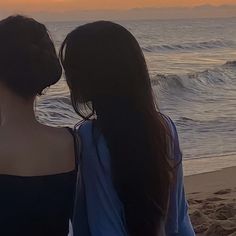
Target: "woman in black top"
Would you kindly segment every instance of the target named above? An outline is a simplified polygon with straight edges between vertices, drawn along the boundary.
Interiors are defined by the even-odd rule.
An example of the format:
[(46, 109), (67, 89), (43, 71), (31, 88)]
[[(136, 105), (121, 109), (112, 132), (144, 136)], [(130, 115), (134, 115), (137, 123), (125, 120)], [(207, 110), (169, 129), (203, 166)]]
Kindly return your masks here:
[(74, 138), (66, 128), (53, 128), (41, 124), (36, 120), (33, 108), (35, 97), (41, 94), (45, 88), (56, 83), (61, 78), (61, 67), (53, 44), (44, 25), (39, 23), (34, 20), (20, 16), (12, 16), (0, 22), (0, 236), (68, 236), (69, 220), (72, 213), (74, 186), (76, 177), (75, 164)]

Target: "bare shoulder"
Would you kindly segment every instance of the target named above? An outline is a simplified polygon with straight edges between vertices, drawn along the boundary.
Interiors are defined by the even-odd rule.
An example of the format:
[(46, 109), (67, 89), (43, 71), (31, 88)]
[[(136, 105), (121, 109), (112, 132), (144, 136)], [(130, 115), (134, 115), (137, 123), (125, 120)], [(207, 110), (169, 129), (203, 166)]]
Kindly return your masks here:
[[(68, 128), (59, 128), (44, 126), (43, 131), (45, 136), (44, 145), (48, 146), (48, 148), (47, 149), (51, 151), (53, 157), (56, 158), (56, 162), (59, 169), (61, 169), (60, 168), (66, 172), (66, 171), (71, 170), (75, 168), (75, 142), (73, 134)], [(53, 160), (54, 162), (55, 164), (55, 160)]]
[[(66, 173), (75, 170), (75, 147), (73, 134), (69, 132), (69, 130), (65, 128), (55, 128), (42, 125), (39, 124), (33, 128), (27, 129), (19, 127), (18, 131), (8, 129), (6, 130), (2, 130), (0, 136), (0, 173), (4, 173), (23, 176), (33, 176)], [(12, 148), (12, 143), (14, 143), (14, 148)]]
[(55, 140), (59, 142), (60, 142), (65, 145), (69, 145), (74, 143), (74, 139), (72, 131), (70, 131), (70, 129), (66, 127), (56, 127), (44, 126), (44, 131), (47, 136), (54, 139)]

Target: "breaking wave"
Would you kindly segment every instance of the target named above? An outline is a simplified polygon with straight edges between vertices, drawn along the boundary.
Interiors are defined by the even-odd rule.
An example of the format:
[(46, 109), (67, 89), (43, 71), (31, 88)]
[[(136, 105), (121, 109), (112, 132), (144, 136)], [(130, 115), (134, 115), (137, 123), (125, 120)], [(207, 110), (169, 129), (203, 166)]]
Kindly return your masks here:
[(221, 86), (226, 88), (231, 85), (232, 82), (236, 82), (236, 61), (227, 61), (224, 65), (217, 67), (213, 69), (209, 69), (201, 72), (191, 73), (181, 75), (171, 74), (158, 74), (152, 78), (152, 85), (157, 86), (162, 90), (166, 90), (175, 89), (175, 91), (180, 90), (202, 91), (202, 90), (210, 87), (212, 88), (216, 87)]
[(232, 41), (220, 40), (209, 40), (211, 41), (195, 42), (188, 42), (181, 44), (167, 44), (151, 46), (143, 47), (143, 50), (146, 52), (154, 52), (173, 51), (183, 51), (181, 50), (188, 51), (196, 50), (213, 49), (222, 48), (235, 47), (236, 45), (236, 43)]

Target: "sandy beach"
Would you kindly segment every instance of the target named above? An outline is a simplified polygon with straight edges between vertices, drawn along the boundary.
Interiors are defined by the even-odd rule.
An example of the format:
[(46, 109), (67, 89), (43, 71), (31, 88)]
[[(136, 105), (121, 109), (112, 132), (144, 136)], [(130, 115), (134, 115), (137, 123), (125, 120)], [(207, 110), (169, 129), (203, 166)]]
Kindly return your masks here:
[(186, 191), (188, 198), (190, 208), (189, 210), (192, 222), (194, 226), (195, 231), (197, 236), (236, 236), (236, 167), (232, 167), (230, 168), (226, 168), (218, 171), (201, 174), (190, 176), (185, 177), (185, 181)]

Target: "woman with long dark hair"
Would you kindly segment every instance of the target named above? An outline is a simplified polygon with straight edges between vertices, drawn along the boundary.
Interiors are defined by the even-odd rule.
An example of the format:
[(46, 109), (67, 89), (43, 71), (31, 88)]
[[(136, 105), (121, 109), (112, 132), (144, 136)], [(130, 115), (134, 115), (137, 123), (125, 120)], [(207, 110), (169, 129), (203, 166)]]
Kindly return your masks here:
[(102, 21), (81, 26), (70, 33), (66, 38), (61, 48), (60, 57), (65, 70), (66, 79), (71, 91), (72, 104), (76, 112), (86, 121), (79, 129), (82, 148), (80, 163), (81, 176), (78, 188), (75, 208), (74, 223), (74, 232), (75, 236), (79, 235), (108, 236), (128, 235), (133, 236), (152, 236), (165, 235), (165, 226), (168, 234), (181, 232), (182, 223), (188, 226), (188, 234), (178, 234), (182, 235), (194, 235), (186, 211), (181, 219), (173, 219), (179, 222), (175, 226), (171, 215), (187, 209), (184, 194), (181, 201), (183, 209), (179, 210), (174, 204), (178, 204), (176, 195), (181, 192), (184, 187), (180, 184), (181, 191), (177, 191), (176, 178), (182, 178), (182, 176), (176, 176), (176, 169), (182, 168), (180, 156), (176, 161), (173, 157), (174, 135), (176, 131), (171, 120), (159, 112), (153, 97), (151, 83), (145, 60), (140, 47), (133, 35), (120, 25), (109, 22)]
[(67, 236), (69, 229), (69, 220), (72, 215), (75, 180), (76, 180), (74, 145), (74, 138), (66, 128), (54, 128), (38, 123), (34, 113), (34, 102), (37, 95), (41, 95), (44, 89), (54, 84), (60, 79), (62, 70), (52, 41), (45, 26), (32, 19), (21, 16), (12, 16), (0, 21), (0, 236)]

